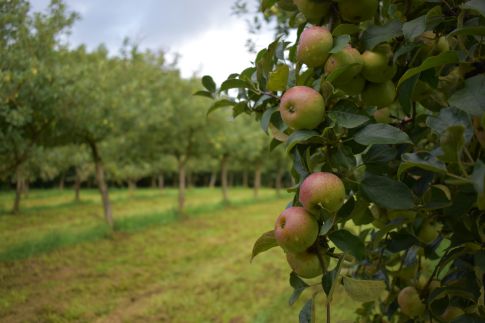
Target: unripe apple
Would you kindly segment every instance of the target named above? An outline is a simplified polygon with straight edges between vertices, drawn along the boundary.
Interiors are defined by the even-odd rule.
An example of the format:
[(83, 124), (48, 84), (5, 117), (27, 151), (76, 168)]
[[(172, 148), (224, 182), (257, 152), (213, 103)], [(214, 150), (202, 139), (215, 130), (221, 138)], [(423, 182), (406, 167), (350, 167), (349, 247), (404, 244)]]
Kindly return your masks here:
[(340, 14), (343, 20), (350, 22), (356, 23), (367, 20), (371, 19), (377, 13), (378, 1), (376, 0), (339, 0), (338, 5)]
[(279, 0), (277, 3), (278, 7), (282, 9), (282, 10), (289, 11), (293, 11), (297, 10), (297, 8), (293, 1), (294, 0)]
[(379, 109), (374, 112), (373, 115), (376, 122), (381, 123), (389, 124), (391, 121), (390, 114), (390, 110), (388, 107), (384, 107), (384, 108)]
[(323, 66), (328, 57), (330, 51), (333, 47), (333, 38), (329, 30), (323, 27), (314, 26), (304, 30), (301, 34), (298, 44), (296, 56), (298, 61), (305, 64), (309, 67), (314, 67)]
[(401, 312), (411, 317), (415, 317), (424, 313), (425, 307), (422, 301), (420, 300), (419, 295), (415, 287), (409, 286), (401, 290), (398, 295), (398, 302)]
[(319, 214), (321, 207), (330, 213), (335, 213), (341, 208), (344, 203), (346, 194), (345, 193), (345, 186), (339, 177), (331, 173), (325, 172), (320, 172), (309, 175), (300, 186), (299, 199), (305, 209), (314, 214)]
[(297, 130), (302, 129), (314, 129), (323, 121), (325, 113), (325, 103), (323, 98), (320, 93), (309, 87), (303, 86), (296, 86), (287, 90), (282, 97), (280, 102), (279, 109), (282, 119), (289, 127)]
[(325, 72), (327, 75), (333, 72), (338, 69), (343, 68), (347, 66), (352, 65), (346, 69), (335, 79), (334, 83), (337, 87), (350, 81), (362, 70), (363, 62), (362, 58), (359, 52), (354, 48), (348, 46), (340, 51), (331, 55), (330, 56), (325, 64)]
[(365, 51), (362, 55), (363, 62), (362, 75), (369, 81), (376, 83), (381, 83), (392, 79), (395, 74), (397, 70), (397, 66), (388, 58), (386, 54), (381, 52), (375, 51)]
[(365, 87), (365, 80), (362, 76), (361, 74), (358, 74), (348, 82), (343, 84), (342, 85), (339, 81), (339, 85), (338, 88), (342, 90), (349, 95), (358, 95), (362, 92)]
[(419, 241), (424, 242), (422, 243), (428, 244), (434, 241), (439, 235), (439, 231), (440, 229), (438, 224), (435, 224), (428, 221), (425, 221), (421, 226), (417, 237)]
[(390, 210), (388, 213), (388, 217), (391, 221), (397, 218), (402, 218), (408, 221), (414, 221), (415, 217), (416, 217), (416, 213), (415, 211), (403, 210)]
[(317, 276), (322, 274), (322, 268), (319, 260), (317, 254), (310, 253), (305, 251), (300, 253), (292, 253), (290, 252), (286, 253), (286, 257), (289, 264), (293, 271), (299, 276), (303, 278), (313, 278)]
[(462, 315), (466, 313), (460, 308), (455, 306), (448, 306), (440, 317), (446, 322), (450, 322)]
[(368, 83), (362, 93), (362, 99), (367, 106), (374, 106), (381, 107), (389, 105), (393, 102), (396, 96), (396, 89), (392, 81), (388, 81), (381, 83)]
[(304, 251), (310, 247), (316, 241), (319, 231), (319, 227), (317, 222), (310, 213), (308, 213), (303, 207), (290, 207), (282, 212), (278, 217), (275, 224), (275, 237), (278, 244), (285, 250), (289, 252), (299, 253)]
[(307, 19), (307, 21), (313, 24), (319, 24), (322, 19), (328, 15), (331, 2), (324, 0), (293, 0), (294, 4), (296, 5), (298, 9)]

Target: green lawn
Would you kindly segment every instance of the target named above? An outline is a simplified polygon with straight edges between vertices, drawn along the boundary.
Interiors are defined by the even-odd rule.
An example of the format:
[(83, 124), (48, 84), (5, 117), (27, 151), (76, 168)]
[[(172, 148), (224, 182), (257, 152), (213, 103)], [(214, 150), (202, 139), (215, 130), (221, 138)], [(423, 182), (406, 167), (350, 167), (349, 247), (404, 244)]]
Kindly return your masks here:
[[(23, 205), (23, 214), (18, 216), (0, 216), (0, 254), (18, 260), (0, 261), (0, 322), (260, 322), (298, 322), (298, 311), (313, 292), (307, 289), (298, 303), (291, 307), (286, 304), (292, 290), (288, 283), (289, 270), (282, 251), (277, 247), (259, 256), (250, 265), (249, 258), (253, 242), (262, 233), (272, 228), (276, 217), (287, 204), (290, 196), (277, 198), (272, 190), (262, 190), (260, 200), (252, 200), (252, 191), (243, 189), (232, 189), (231, 194), (232, 205), (226, 207), (221, 204), (219, 190), (195, 189), (188, 191), (189, 220), (177, 221), (173, 211), (176, 201), (176, 191), (138, 190), (132, 195), (123, 190), (113, 191), (114, 213), (119, 229), (111, 235), (106, 232), (96, 191), (82, 191), (83, 203), (72, 203), (72, 192), (48, 191), (33, 192)], [(332, 317), (335, 322), (354, 318), (355, 304), (338, 290)], [(323, 322), (323, 298), (318, 296), (319, 310), (316, 318)], [(13, 196), (5, 194), (0, 196), (0, 205), (6, 205)], [(35, 245), (50, 242), (51, 248), (36, 248)], [(22, 246), (30, 246), (30, 252), (22, 251)]]

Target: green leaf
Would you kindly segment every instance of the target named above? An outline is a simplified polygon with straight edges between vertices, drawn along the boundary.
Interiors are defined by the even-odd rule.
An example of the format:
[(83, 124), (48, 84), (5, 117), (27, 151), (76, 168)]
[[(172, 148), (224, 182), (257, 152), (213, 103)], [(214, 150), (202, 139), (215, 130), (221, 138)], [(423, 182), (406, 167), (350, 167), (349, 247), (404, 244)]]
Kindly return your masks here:
[(313, 309), (314, 305), (313, 302), (313, 298), (311, 298), (305, 303), (301, 310), (299, 314), (299, 323), (312, 323), (314, 322), (313, 315)]
[(345, 35), (341, 35), (336, 38), (334, 42), (334, 46), (330, 51), (330, 53), (338, 53), (348, 45), (350, 41), (351, 40), (350, 35), (346, 34)]
[(402, 26), (402, 28), (403, 34), (406, 39), (410, 41), (413, 41), (419, 36), (426, 30), (426, 15), (424, 15), (410, 21), (405, 22)]
[(209, 108), (207, 115), (218, 109), (224, 107), (231, 106), (235, 106), (236, 104), (236, 102), (226, 99), (221, 99), (217, 101)]
[(401, 156), (402, 162), (399, 167), (397, 175), (399, 179), (402, 173), (411, 168), (416, 167), (429, 171), (442, 174), (447, 172), (446, 165), (435, 157), (429, 153), (425, 152), (418, 152), (414, 153), (406, 153)]
[(350, 254), (355, 257), (359, 261), (365, 258), (365, 247), (363, 241), (358, 237), (346, 230), (342, 229), (343, 230), (338, 230), (333, 232), (328, 235), (329, 239), (340, 249), (344, 252)]
[(446, 51), (436, 56), (428, 57), (420, 66), (409, 69), (404, 74), (399, 81), (397, 87), (399, 88), (405, 81), (418, 74), (426, 70), (448, 64), (458, 63), (459, 59), (457, 53), (453, 51)]
[(213, 99), (214, 98), (211, 92), (205, 91), (198, 91), (193, 94), (196, 96), (200, 96), (209, 98)]
[(328, 114), (329, 118), (334, 121), (339, 125), (346, 128), (354, 128), (359, 126), (363, 124), (369, 120), (369, 117), (358, 112), (358, 108), (352, 102), (348, 101), (340, 101)]
[(380, 176), (368, 173), (367, 172), (361, 184), (361, 188), (363, 192), (368, 198), (368, 199), (385, 208), (398, 210), (401, 209), (409, 209), (414, 208), (415, 204), (411, 191), (404, 183), (397, 181), (385, 176)]
[(210, 92), (212, 92), (212, 93), (216, 91), (216, 85), (211, 76), (206, 75), (202, 77), (202, 83), (205, 88)]
[(451, 37), (457, 35), (470, 35), (481, 36), (485, 36), (485, 26), (463, 26), (465, 27), (458, 28), (454, 30), (446, 36), (448, 37), (446, 38)]
[(276, 106), (266, 110), (263, 114), (261, 118), (261, 126), (262, 130), (266, 133), (268, 133), (268, 129), (273, 113), (277, 112), (278, 110), (278, 106)]
[(286, 150), (287, 152), (291, 151), (294, 147), (295, 145), (309, 141), (311, 139), (316, 139), (316, 140), (321, 142), (321, 140), (322, 140), (317, 132), (312, 130), (300, 130), (293, 132), (289, 137), (286, 144)]
[(368, 165), (371, 164), (381, 164), (386, 163), (396, 158), (397, 153), (396, 149), (392, 146), (388, 145), (372, 145), (370, 148), (362, 157), (364, 164)]
[(342, 281), (345, 290), (350, 297), (355, 301), (364, 303), (373, 301), (378, 300), (381, 294), (386, 288), (384, 281), (380, 280), (360, 280), (349, 277), (344, 276)]
[(435, 132), (440, 135), (444, 133), (449, 127), (457, 125), (462, 125), (465, 129), (465, 138), (466, 142), (469, 142), (473, 136), (473, 129), (469, 118), (467, 114), (463, 111), (453, 107), (449, 107), (441, 110), (438, 116), (429, 116), (426, 121), (427, 126)]
[(334, 37), (335, 37), (347, 34), (350, 35), (355, 34), (360, 32), (360, 27), (356, 25), (352, 24), (338, 24), (334, 29), (332, 33)]
[(480, 194), (485, 193), (485, 164), (480, 160), (478, 160), (475, 164), (474, 169), (472, 175), (473, 186), (474, 186), (476, 192)]
[(289, 300), (289, 305), (293, 305), (298, 299), (301, 294), (305, 289), (309, 287), (309, 285), (307, 284), (293, 272), (291, 272), (290, 277), (290, 284), (294, 289), (294, 290)]
[(367, 28), (362, 37), (365, 49), (373, 49), (377, 45), (382, 42), (386, 42), (394, 38), (399, 37), (402, 33), (402, 27), (401, 23), (397, 20), (393, 20), (385, 25), (381, 26), (374, 25)]
[(465, 86), (461, 89), (454, 93), (449, 99), (449, 104), (458, 108), (466, 112), (476, 116), (482, 116), (485, 112), (485, 75), (481, 74), (465, 80)]
[(286, 64), (281, 64), (276, 67), (274, 71), (269, 74), (269, 77), (267, 85), (267, 89), (270, 91), (283, 91), (286, 89), (288, 81), (289, 75), (289, 68)]
[(253, 247), (251, 259), (251, 261), (259, 254), (272, 248), (278, 246), (274, 233), (274, 229), (265, 233), (258, 238)]
[(268, 9), (272, 7), (278, 0), (262, 0), (261, 3), (261, 11), (263, 12)]
[(325, 272), (323, 276), (322, 277), (322, 285), (324, 292), (327, 296), (327, 302), (330, 303), (332, 302), (334, 290), (335, 290), (335, 286), (338, 284), (341, 267), (344, 259), (344, 255), (341, 255), (336, 265), (333, 270)]
[(334, 70), (333, 72), (326, 76), (326, 80), (330, 82), (331, 82), (335, 81), (338, 77), (349, 69), (357, 65), (358, 65), (358, 63), (354, 63), (354, 64), (345, 65)]
[(441, 136), (440, 139), (440, 146), (444, 154), (438, 157), (439, 159), (446, 162), (458, 162), (461, 158), (462, 151), (465, 143), (464, 135), (465, 129), (463, 125), (457, 125), (449, 127)]
[(249, 83), (243, 80), (239, 79), (228, 79), (222, 83), (221, 85), (220, 92), (235, 88), (250, 88), (251, 86)]
[(478, 12), (483, 16), (485, 17), (485, 2), (482, 0), (471, 0), (462, 5), (463, 8), (468, 9), (474, 10)]
[(354, 141), (358, 143), (363, 145), (378, 144), (391, 144), (408, 143), (412, 143), (409, 137), (406, 133), (395, 127), (385, 124), (369, 124), (364, 128), (357, 133), (354, 137)]
[(411, 111), (412, 107), (412, 103), (413, 93), (418, 80), (419, 80), (420, 74), (420, 73), (416, 74), (416, 75), (405, 81), (403, 85), (399, 88), (398, 93), (398, 100), (402, 107), (405, 113), (409, 115)]

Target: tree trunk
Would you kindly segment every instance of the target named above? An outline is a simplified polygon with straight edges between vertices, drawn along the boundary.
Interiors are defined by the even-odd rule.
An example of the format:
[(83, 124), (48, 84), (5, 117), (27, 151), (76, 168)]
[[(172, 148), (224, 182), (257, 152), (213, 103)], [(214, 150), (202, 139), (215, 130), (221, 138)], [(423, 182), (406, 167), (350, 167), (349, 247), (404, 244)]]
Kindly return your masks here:
[(133, 193), (133, 192), (136, 188), (136, 181), (131, 179), (130, 179), (126, 182), (128, 183), (128, 187), (130, 194)]
[(228, 161), (229, 157), (230, 156), (224, 155), (221, 160), (221, 185), (223, 198), (223, 202), (226, 203), (228, 202)]
[(282, 184), (282, 180), (284, 173), (282, 169), (280, 168), (278, 168), (276, 175), (275, 184), (276, 192), (277, 196), (280, 196), (281, 194)]
[(248, 181), (249, 183), (248, 176), (248, 171), (246, 170), (244, 170), (242, 176), (242, 186), (246, 188), (248, 187)]
[(228, 170), (228, 186), (230, 187), (234, 187), (234, 172), (229, 172)]
[(256, 163), (256, 164), (254, 176), (254, 197), (257, 198), (259, 197), (259, 192), (261, 185), (261, 175), (262, 167), (260, 163)]
[(62, 173), (60, 178), (59, 181), (59, 188), (62, 192), (64, 190), (65, 182), (65, 175), (66, 174)]
[(30, 188), (30, 183), (28, 179), (24, 179), (23, 182), (23, 193), (26, 199), (27, 197), (28, 199)]
[(20, 168), (20, 166), (17, 166), (16, 173), (16, 190), (14, 202), (12, 210), (12, 214), (18, 214), (20, 210), (20, 205), (21, 197), (23, 189), (23, 185), (22, 184), (23, 180)]
[(105, 178), (104, 167), (103, 163), (99, 154), (98, 149), (96, 143), (90, 143), (90, 145), (92, 152), (93, 159), (95, 164), (96, 174), (96, 181), (101, 195), (104, 212), (104, 216), (108, 224), (112, 229), (113, 223), (111, 203), (110, 202), (108, 189)]
[(75, 201), (78, 202), (80, 201), (80, 195), (81, 179), (78, 171), (76, 169), (75, 180), (75, 186), (74, 184), (75, 192)]
[(191, 171), (189, 171), (187, 175), (187, 184), (188, 188), (193, 188), (193, 172)]
[(160, 190), (163, 190), (164, 188), (164, 175), (162, 174), (161, 173), (158, 177), (158, 186)]
[(157, 186), (157, 180), (155, 176), (151, 176), (151, 188), (156, 188)]
[(181, 218), (186, 218), (186, 215), (184, 211), (185, 203), (186, 178), (185, 160), (182, 159), (184, 158), (180, 158), (178, 162), (179, 182), (178, 203), (178, 208), (179, 214)]
[(217, 174), (216, 171), (212, 171), (210, 178), (209, 184), (209, 188), (214, 188), (216, 183), (217, 178)]

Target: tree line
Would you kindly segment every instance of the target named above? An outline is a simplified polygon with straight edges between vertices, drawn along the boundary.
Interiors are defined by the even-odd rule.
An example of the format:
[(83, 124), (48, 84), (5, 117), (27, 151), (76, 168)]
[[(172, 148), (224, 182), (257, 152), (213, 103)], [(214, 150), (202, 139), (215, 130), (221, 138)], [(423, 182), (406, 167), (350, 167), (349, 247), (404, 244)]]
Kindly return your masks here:
[[(195, 76), (189, 79), (182, 78), (176, 63), (168, 61), (164, 52), (140, 49), (127, 38), (117, 55), (111, 55), (103, 44), (91, 51), (84, 45), (73, 48), (68, 43), (70, 27), (80, 18), (60, 0), (52, 0), (45, 12), (32, 12), (28, 0), (1, 0), (0, 5), (1, 14), (0, 21), (0, 180), (5, 187), (15, 183), (16, 194), (11, 212), (19, 214), (22, 195), (28, 191), (29, 183), (40, 183), (58, 181), (63, 188), (66, 178), (72, 182), (78, 199), (80, 186), (87, 181), (95, 182), (100, 192), (106, 221), (112, 226), (113, 218), (108, 186), (113, 185), (127, 185), (133, 189), (141, 179), (150, 179), (153, 183), (163, 188), (166, 175), (170, 175), (179, 188), (178, 204), (179, 212), (184, 217), (185, 192), (187, 183), (194, 184), (194, 177), (206, 178), (198, 183), (214, 186), (218, 176), (222, 191), (223, 202), (229, 200), (228, 187), (235, 179), (245, 186), (251, 173), (256, 197), (263, 175), (280, 189), (287, 167), (283, 149), (277, 148), (270, 156), (268, 148), (268, 139), (248, 117), (234, 118), (234, 112), (221, 109), (208, 115), (208, 111), (215, 108), (208, 99), (191, 95), (199, 89), (201, 80)], [(204, 78), (205, 84), (211, 86), (213, 80)]]

